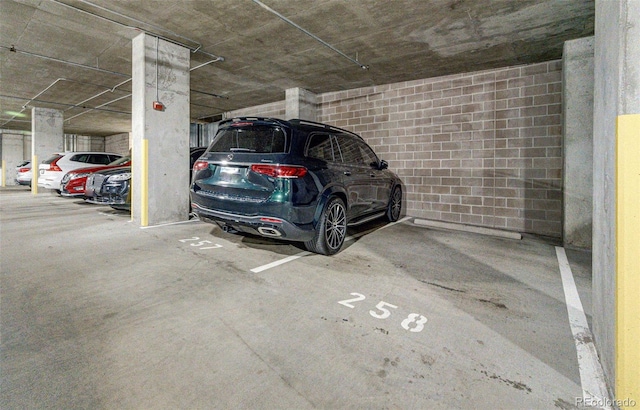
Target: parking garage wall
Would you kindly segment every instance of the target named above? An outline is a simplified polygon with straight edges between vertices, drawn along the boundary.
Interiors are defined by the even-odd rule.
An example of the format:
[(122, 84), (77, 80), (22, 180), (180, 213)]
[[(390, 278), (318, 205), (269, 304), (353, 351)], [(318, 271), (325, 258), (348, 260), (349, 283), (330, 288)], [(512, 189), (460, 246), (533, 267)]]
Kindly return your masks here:
[(270, 103), (252, 107), (226, 112), (224, 116), (225, 119), (236, 117), (245, 116), (256, 116), (278, 118), (284, 119), (286, 112), (286, 101), (281, 101)]
[(112, 152), (124, 155), (129, 155), (131, 147), (130, 134), (128, 133), (122, 133), (105, 137), (105, 152)]
[(562, 60), (369, 87), (323, 94), (319, 96), (319, 121), (347, 129), (360, 134), (402, 179), (405, 185), (407, 215), (423, 218), (539, 234), (558, 238), (562, 237)]

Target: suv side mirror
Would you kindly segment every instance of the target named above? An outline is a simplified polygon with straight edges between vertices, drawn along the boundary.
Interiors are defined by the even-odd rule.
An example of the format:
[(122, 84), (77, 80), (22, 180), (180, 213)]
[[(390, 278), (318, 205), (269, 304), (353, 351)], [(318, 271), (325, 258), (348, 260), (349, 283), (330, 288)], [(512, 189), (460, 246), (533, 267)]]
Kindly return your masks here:
[(381, 160), (379, 165), (379, 169), (382, 170), (386, 169), (388, 168), (388, 164), (385, 160)]

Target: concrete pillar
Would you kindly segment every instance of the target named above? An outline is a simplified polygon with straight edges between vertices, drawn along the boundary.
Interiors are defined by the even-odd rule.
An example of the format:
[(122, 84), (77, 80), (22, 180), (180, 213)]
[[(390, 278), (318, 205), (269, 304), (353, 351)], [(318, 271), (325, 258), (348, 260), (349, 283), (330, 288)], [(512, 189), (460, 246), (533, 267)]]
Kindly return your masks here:
[(32, 154), (32, 139), (30, 135), (24, 135), (23, 138), (23, 156), (24, 160), (31, 160)]
[[(154, 225), (188, 220), (189, 204), (189, 143), (190, 53), (188, 49), (143, 33), (133, 39), (132, 48), (132, 160), (133, 167), (132, 196), (132, 220), (141, 226)], [(163, 107), (154, 107), (155, 102), (161, 103)]]
[(3, 133), (1, 136), (1, 144), (2, 162), (0, 166), (2, 169), (2, 186), (7, 186), (16, 185), (15, 179), (16, 177), (16, 167), (25, 160), (23, 149), (23, 142), (24, 138), (22, 134)]
[(287, 120), (297, 118), (312, 121), (317, 121), (318, 116), (317, 113), (317, 107), (318, 107), (316, 94), (301, 88), (292, 88), (286, 90), (286, 99), (285, 116)]
[(564, 133), (563, 144), (563, 178), (564, 182), (563, 195), (563, 236), (564, 246), (591, 249), (592, 245), (592, 207), (593, 185), (593, 128), (594, 38), (590, 37), (565, 42), (563, 53), (563, 129)]
[[(636, 262), (640, 251), (640, 207), (634, 201), (640, 191), (640, 170), (638, 165), (640, 133), (640, 47), (640, 2), (633, 0), (606, 1), (596, 0), (595, 50), (594, 129), (593, 181), (594, 185), (593, 208), (593, 332), (606, 376), (615, 393), (616, 399), (640, 402), (640, 373), (637, 366), (640, 361), (640, 265)], [(634, 160), (627, 160), (630, 154)]]
[[(32, 139), (31, 143), (32, 161), (32, 194), (38, 194), (38, 188), (37, 182), (38, 173), (38, 164), (52, 155), (64, 151), (63, 112), (55, 109), (41, 108), (34, 107), (32, 110)], [(41, 193), (49, 191), (41, 189)]]

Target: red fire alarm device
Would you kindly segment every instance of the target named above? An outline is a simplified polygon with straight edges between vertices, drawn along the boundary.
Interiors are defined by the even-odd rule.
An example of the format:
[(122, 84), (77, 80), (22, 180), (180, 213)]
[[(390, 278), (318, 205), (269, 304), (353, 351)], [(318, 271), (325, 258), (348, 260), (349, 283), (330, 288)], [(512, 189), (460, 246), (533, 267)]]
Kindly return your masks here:
[(163, 111), (165, 110), (165, 106), (160, 102), (158, 101), (154, 101), (153, 104), (153, 109), (159, 111)]

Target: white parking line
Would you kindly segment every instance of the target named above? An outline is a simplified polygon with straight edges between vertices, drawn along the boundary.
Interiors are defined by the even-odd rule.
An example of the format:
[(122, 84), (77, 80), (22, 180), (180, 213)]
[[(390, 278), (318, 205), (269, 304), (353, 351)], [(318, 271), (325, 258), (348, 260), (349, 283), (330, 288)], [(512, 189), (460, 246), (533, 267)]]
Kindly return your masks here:
[(570, 325), (577, 351), (578, 364), (583, 394), (583, 402), (596, 402), (604, 405), (603, 409), (612, 409), (607, 403), (611, 402), (608, 392), (603, 370), (597, 354), (593, 339), (575, 283), (574, 278), (563, 247), (555, 247), (562, 280)]
[(280, 260), (255, 268), (251, 269), (251, 272), (258, 273), (283, 264), (311, 254), (311, 252), (304, 251), (294, 255), (290, 256)]
[(148, 229), (161, 227), (175, 225), (179, 224), (183, 224), (195, 222), (199, 222), (201, 220), (197, 219), (193, 219), (186, 221), (182, 221), (170, 223), (161, 224), (157, 225), (147, 226), (140, 227), (140, 229)]
[[(258, 273), (272, 268), (289, 262), (305, 256), (311, 255), (311, 252), (304, 251), (299, 253), (268, 264), (257, 267), (249, 270), (254, 273)], [(402, 222), (410, 218), (411, 217), (406, 217), (395, 222), (387, 224), (378, 229), (361, 232), (355, 235), (349, 236), (345, 238), (345, 242), (353, 240), (370, 233), (374, 231), (380, 230), (385, 228)]]

